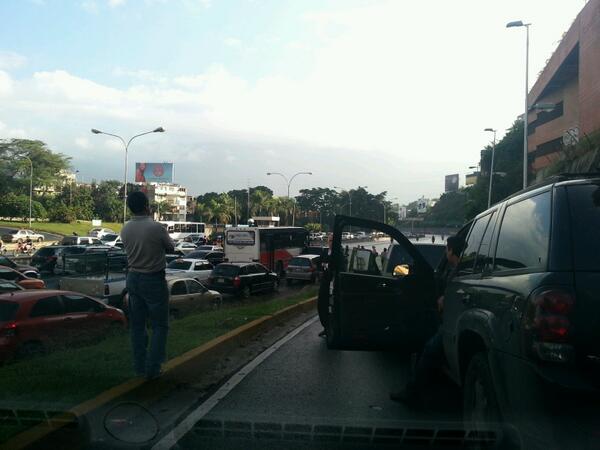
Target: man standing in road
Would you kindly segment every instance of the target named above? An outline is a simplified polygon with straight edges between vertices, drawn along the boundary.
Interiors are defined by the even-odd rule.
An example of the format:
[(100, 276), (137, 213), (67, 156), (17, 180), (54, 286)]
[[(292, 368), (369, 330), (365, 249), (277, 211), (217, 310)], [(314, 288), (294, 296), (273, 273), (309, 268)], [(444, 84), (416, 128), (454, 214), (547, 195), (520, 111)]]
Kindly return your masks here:
[[(423, 402), (423, 395), (426, 389), (431, 383), (432, 379), (441, 369), (445, 361), (441, 326), (436, 333), (428, 340), (416, 365), (414, 381), (410, 381), (403, 390), (389, 395), (392, 400), (402, 402), (410, 406), (421, 406)], [(449, 236), (446, 242), (447, 246), (446, 253), (447, 264), (442, 276), (438, 279), (437, 288), (439, 297), (437, 301), (438, 311), (441, 315), (444, 305), (444, 293), (447, 284), (455, 274), (464, 245), (462, 238), (455, 236)]]
[[(129, 297), (129, 315), (134, 367), (136, 374), (151, 379), (157, 378), (161, 372), (161, 365), (166, 357), (166, 345), (168, 330), (169, 311), (168, 300), (168, 287), (165, 279), (166, 253), (174, 251), (174, 244), (164, 227), (150, 217), (149, 200), (143, 192), (133, 192), (128, 195), (127, 204), (133, 215), (120, 232), (128, 260), (128, 272), (126, 284)], [(147, 318), (149, 319), (152, 333), (148, 350), (148, 335), (146, 327)]]

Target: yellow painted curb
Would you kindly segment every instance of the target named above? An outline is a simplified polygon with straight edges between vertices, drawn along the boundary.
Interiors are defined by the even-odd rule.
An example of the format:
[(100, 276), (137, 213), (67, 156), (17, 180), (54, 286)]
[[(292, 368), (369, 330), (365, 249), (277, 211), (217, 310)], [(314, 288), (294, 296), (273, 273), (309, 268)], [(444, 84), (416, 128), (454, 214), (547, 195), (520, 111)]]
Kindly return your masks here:
[[(276, 324), (296, 314), (308, 311), (316, 305), (317, 298), (314, 297), (283, 309), (273, 314), (262, 317), (239, 327), (206, 343), (168, 361), (164, 366), (165, 377), (174, 374), (185, 376), (185, 372), (197, 373), (193, 368), (202, 364), (202, 360), (215, 352), (221, 353), (226, 348), (240, 345), (260, 331)], [(75, 406), (66, 412), (50, 419), (48, 423), (39, 424), (15, 436), (0, 446), (0, 449), (16, 450), (25, 448), (34, 444), (38, 441), (72, 423), (77, 418), (85, 415), (116, 399), (132, 392), (150, 382), (142, 378), (134, 378), (103, 392), (94, 398), (86, 401)]]

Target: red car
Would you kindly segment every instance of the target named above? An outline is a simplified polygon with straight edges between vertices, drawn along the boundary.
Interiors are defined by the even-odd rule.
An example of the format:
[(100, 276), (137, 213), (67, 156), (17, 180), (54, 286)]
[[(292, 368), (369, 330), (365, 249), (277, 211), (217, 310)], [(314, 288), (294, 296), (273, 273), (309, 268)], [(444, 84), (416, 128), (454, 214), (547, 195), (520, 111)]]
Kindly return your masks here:
[(40, 279), (36, 278), (31, 278), (16, 270), (9, 267), (3, 266), (0, 265), (0, 280), (12, 281), (16, 283), (25, 289), (43, 289), (46, 287), (44, 281)]
[(16, 356), (39, 354), (56, 347), (84, 341), (92, 341), (105, 336), (115, 329), (125, 329), (127, 320), (121, 310), (104, 304), (96, 299), (74, 292), (55, 290), (25, 290), (0, 294), (0, 362), (8, 360)]

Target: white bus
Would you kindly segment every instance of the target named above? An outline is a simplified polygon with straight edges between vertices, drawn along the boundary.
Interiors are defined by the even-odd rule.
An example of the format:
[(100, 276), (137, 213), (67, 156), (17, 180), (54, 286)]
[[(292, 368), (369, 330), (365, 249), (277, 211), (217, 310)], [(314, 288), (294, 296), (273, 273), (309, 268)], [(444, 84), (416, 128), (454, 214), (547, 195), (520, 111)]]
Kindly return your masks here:
[(159, 223), (166, 227), (169, 234), (172, 239), (176, 240), (183, 239), (188, 236), (193, 235), (197, 235), (202, 238), (205, 238), (205, 223), (197, 222), (190, 222), (168, 221), (160, 221)]
[(300, 227), (232, 227), (225, 230), (224, 248), (226, 261), (233, 262), (259, 262), (271, 270), (281, 274), (285, 271), (291, 258), (300, 254), (307, 244), (308, 231)]

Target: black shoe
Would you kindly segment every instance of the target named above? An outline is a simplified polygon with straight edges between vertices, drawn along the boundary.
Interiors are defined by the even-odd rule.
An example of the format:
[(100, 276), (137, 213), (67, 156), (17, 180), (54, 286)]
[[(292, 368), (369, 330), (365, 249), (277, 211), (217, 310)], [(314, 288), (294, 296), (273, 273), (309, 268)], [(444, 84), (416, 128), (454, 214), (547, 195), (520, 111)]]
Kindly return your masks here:
[(324, 329), (317, 335), (320, 337), (326, 337), (327, 335), (326, 330)]

